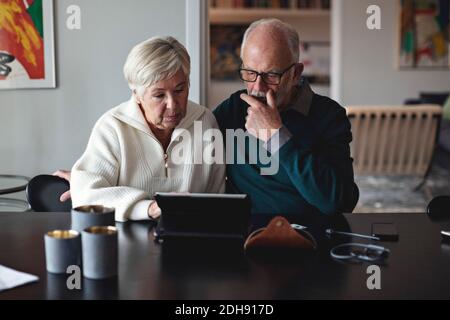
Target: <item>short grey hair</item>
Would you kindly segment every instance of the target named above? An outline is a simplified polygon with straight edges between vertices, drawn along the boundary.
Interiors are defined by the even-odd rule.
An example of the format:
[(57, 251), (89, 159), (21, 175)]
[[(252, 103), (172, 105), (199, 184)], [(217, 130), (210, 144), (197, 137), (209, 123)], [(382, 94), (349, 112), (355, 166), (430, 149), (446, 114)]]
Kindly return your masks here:
[(125, 63), (123, 70), (125, 78), (131, 90), (141, 97), (144, 93), (146, 88), (162, 80), (169, 79), (175, 75), (181, 69), (188, 79), (189, 83), (190, 67), (190, 57), (185, 47), (173, 37), (163, 37), (157, 36), (137, 44), (130, 52)]
[(300, 58), (300, 51), (299, 47), (300, 43), (298, 32), (291, 25), (284, 22), (278, 19), (272, 18), (265, 19), (261, 19), (254, 22), (248, 27), (244, 34), (242, 43), (241, 48), (241, 57), (248, 39), (251, 33), (257, 28), (261, 26), (266, 26), (271, 27), (280, 32), (284, 34), (292, 55), (293, 62), (298, 62)]

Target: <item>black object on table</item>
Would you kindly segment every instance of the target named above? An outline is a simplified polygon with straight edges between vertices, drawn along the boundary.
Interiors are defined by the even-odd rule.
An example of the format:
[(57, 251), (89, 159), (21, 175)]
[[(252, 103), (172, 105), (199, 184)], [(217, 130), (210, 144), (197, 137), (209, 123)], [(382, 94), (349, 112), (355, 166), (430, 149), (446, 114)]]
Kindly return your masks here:
[(29, 182), (26, 189), (26, 193), (28, 201), (32, 209), (36, 212), (70, 212), (72, 208), (72, 203), (70, 198), (64, 202), (60, 202), (60, 197), (62, 194), (70, 189), (70, 185), (68, 181), (59, 177), (51, 175), (39, 175), (32, 178)]
[(431, 220), (436, 222), (443, 221), (450, 221), (450, 195), (448, 196), (438, 196), (432, 199), (428, 205), (427, 208), (427, 213)]

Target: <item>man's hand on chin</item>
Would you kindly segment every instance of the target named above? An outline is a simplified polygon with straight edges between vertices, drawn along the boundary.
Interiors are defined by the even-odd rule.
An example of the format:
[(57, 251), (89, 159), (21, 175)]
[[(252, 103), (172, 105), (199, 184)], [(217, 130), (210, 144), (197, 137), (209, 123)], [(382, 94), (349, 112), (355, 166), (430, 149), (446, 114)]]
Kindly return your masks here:
[(267, 104), (265, 104), (256, 98), (246, 94), (241, 94), (240, 98), (250, 105), (247, 110), (248, 116), (247, 114), (245, 127), (250, 134), (263, 141), (266, 142), (283, 126), (279, 112), (276, 104), (274, 95), (272, 90), (269, 90), (266, 94)]

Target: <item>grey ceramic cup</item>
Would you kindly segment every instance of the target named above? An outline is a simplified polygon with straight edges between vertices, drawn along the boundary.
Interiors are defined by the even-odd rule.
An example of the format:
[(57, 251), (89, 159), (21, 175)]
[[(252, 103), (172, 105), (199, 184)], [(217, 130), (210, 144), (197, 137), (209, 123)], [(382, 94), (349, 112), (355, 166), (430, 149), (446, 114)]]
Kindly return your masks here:
[(68, 266), (75, 265), (81, 266), (81, 238), (79, 232), (72, 230), (54, 230), (45, 234), (45, 244), (46, 266), (48, 272), (55, 273), (66, 273)]
[(81, 233), (85, 229), (92, 226), (115, 226), (115, 210), (112, 208), (108, 208), (103, 206), (97, 205), (93, 205), (91, 206), (83, 206), (72, 209), (71, 212), (72, 229), (77, 231)]
[(86, 278), (93, 279), (103, 279), (115, 276), (117, 275), (118, 265), (118, 235), (117, 228), (110, 226), (94, 226), (85, 229), (82, 233), (82, 250), (83, 270), (83, 274)]

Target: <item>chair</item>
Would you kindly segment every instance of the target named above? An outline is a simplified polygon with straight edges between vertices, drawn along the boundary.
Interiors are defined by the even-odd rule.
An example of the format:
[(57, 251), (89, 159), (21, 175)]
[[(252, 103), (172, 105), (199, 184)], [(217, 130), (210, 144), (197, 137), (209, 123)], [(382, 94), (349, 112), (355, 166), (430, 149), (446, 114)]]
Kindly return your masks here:
[[(0, 212), (25, 212), (30, 211), (30, 207), (27, 201), (20, 199), (22, 197), (17, 193), (24, 191), (28, 182), (29, 182), (29, 178), (24, 176), (18, 175), (12, 175), (0, 174)], [(12, 196), (12, 198), (2, 197), (5, 195)]]
[(354, 169), (356, 174), (405, 175), (413, 175), (425, 177), (429, 171), (439, 130), (442, 114), (442, 107), (435, 105), (421, 105), (419, 106), (350, 106), (346, 108), (348, 116), (352, 124), (353, 140), (351, 144), (351, 152), (354, 159)]
[(450, 196), (437, 196), (431, 200), (427, 207), (427, 213), (432, 221), (446, 221), (450, 220)]
[(27, 199), (33, 211), (38, 212), (70, 212), (72, 207), (72, 203), (70, 199), (64, 202), (59, 201), (61, 194), (70, 189), (70, 185), (68, 181), (59, 177), (50, 175), (39, 175), (31, 179), (26, 188), (26, 193)]

